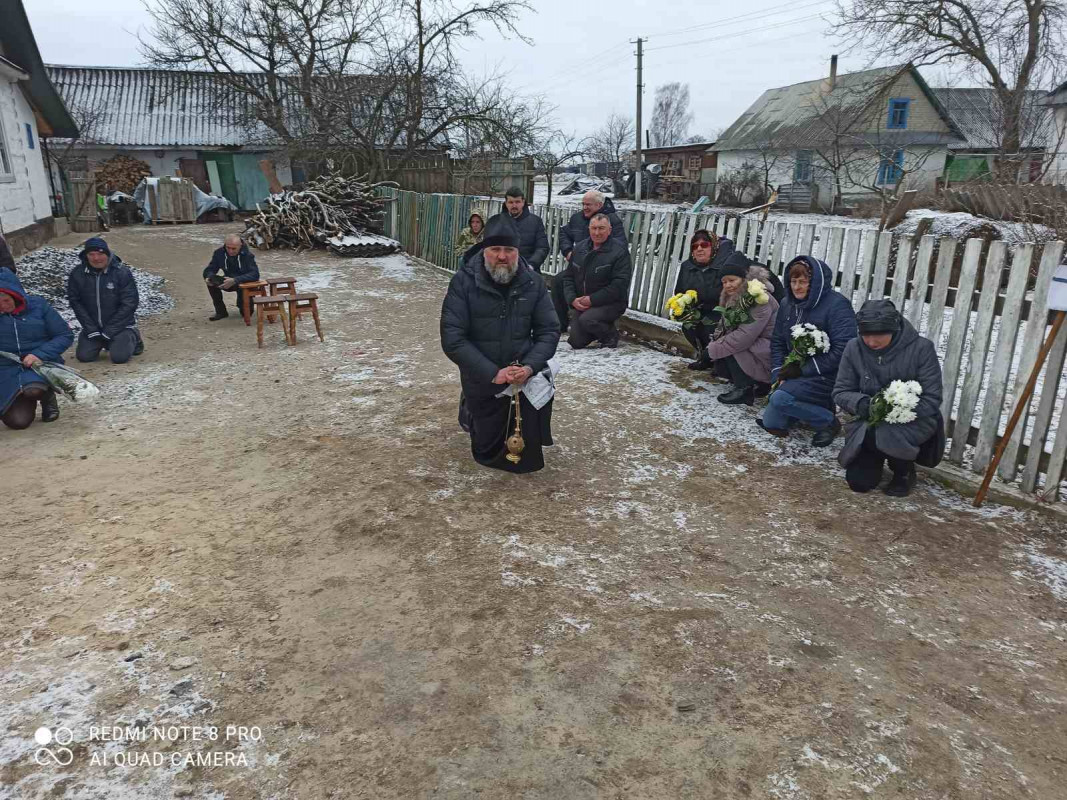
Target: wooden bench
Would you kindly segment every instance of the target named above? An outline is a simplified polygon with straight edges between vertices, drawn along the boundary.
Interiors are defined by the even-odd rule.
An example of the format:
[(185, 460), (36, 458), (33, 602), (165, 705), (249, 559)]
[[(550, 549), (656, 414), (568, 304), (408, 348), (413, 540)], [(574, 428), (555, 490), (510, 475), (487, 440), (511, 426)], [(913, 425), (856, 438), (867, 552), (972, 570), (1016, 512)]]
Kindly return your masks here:
[(293, 294), (278, 297), (288, 301), (289, 315), (289, 342), (295, 346), (296, 340), (296, 324), (299, 317), (310, 312), (313, 318), (317, 334), (321, 342), (324, 341), (317, 305), (318, 294), (313, 293)]
[(267, 295), (268, 282), (261, 280), (238, 284), (237, 288), (241, 290), (242, 294), (242, 315), (246, 325), (250, 327), (251, 323), (252, 298)]
[(286, 306), (292, 295), (281, 295), (277, 296), (257, 296), (252, 299), (256, 310), (257, 330), (257, 346), (262, 349), (263, 341), (264, 320), (268, 315), (276, 314), (280, 316), (287, 345), (292, 345), (291, 336), (291, 326), (286, 316)]

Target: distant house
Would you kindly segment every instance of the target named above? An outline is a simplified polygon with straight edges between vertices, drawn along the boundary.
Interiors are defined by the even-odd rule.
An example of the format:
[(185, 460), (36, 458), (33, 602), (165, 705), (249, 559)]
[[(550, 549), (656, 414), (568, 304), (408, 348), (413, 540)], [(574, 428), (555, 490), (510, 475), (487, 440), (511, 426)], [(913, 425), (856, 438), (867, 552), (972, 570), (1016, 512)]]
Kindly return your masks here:
[(1047, 93), (1035, 90), (1026, 93), (1022, 113), (1022, 140), (1018, 153), (1005, 154), (1003, 139), (1005, 126), (1004, 117), (996, 92), (989, 88), (935, 88), (934, 92), (949, 117), (966, 139), (948, 144), (949, 154), (944, 177), (948, 185), (993, 174), (998, 160), (1009, 158), (1019, 164), (1017, 180), (1021, 183), (1040, 181), (1044, 176), (1048, 160), (1055, 151), (1056, 136), (1052, 110), (1041, 103)]
[[(658, 180), (658, 189), (660, 194), (679, 199), (697, 199), (700, 195), (710, 193), (715, 185), (718, 154), (712, 150), (716, 142), (698, 142), (642, 149), (642, 158), (646, 164), (659, 164), (661, 168)], [(632, 155), (636, 159), (636, 150)]]
[(1042, 106), (1051, 109), (1053, 116), (1052, 131), (1051, 129), (1052, 140), (1048, 149), (1053, 152), (1051, 167), (1045, 177), (1045, 181), (1063, 184), (1067, 184), (1067, 81), (1047, 94), (1041, 101)]
[(245, 101), (212, 73), (149, 69), (48, 65), (48, 75), (70, 110), (82, 119), (83, 139), (74, 144), (75, 152), (84, 157), (82, 169), (91, 169), (121, 152), (146, 162), (155, 176), (183, 175), (196, 181), (202, 190), (225, 196), (242, 209), (253, 209), (270, 191), (258, 162), (266, 157), (274, 162), (278, 178), (285, 185), (293, 180), (288, 158), (280, 152), (270, 131), (254, 121)]
[(53, 237), (56, 233), (52, 201), (55, 195), (44, 163), (42, 139), (51, 136), (73, 137), (78, 135), (77, 127), (48, 78), (21, 0), (0, 0), (0, 228), (15, 253), (30, 249)]
[(718, 182), (720, 190), (731, 183), (730, 176), (742, 176), (754, 195), (764, 193), (767, 187), (803, 187), (811, 193), (813, 206), (827, 210), (862, 197), (893, 193), (903, 183), (907, 188), (932, 189), (944, 172), (950, 145), (967, 140), (914, 66), (908, 64), (837, 75), (835, 55), (828, 78), (767, 90), (721, 135), (712, 150), (718, 154)]

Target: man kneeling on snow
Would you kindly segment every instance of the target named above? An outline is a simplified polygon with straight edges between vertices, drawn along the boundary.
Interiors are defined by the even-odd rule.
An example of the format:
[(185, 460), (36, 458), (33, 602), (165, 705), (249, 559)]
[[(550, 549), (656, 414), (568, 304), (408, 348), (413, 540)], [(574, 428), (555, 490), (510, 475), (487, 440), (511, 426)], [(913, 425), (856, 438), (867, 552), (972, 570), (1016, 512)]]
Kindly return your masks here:
[(564, 296), (572, 315), (569, 343), (574, 350), (583, 348), (598, 339), (603, 347), (616, 348), (620, 337), (614, 325), (627, 309), (632, 269), (632, 261), (627, 247), (612, 237), (612, 223), (606, 215), (597, 214), (590, 221), (589, 230), (590, 238), (576, 245), (572, 252), (571, 262), (561, 276)]
[(76, 356), (80, 362), (94, 362), (104, 348), (108, 351), (112, 362), (116, 364), (126, 363), (130, 358), (143, 352), (144, 345), (136, 325), (136, 312), (139, 305), (139, 295), (136, 282), (130, 270), (117, 255), (112, 254), (106, 242), (102, 238), (94, 237), (85, 242), (80, 264), (69, 273), (67, 284), (68, 301), (82, 328), (77, 341)]

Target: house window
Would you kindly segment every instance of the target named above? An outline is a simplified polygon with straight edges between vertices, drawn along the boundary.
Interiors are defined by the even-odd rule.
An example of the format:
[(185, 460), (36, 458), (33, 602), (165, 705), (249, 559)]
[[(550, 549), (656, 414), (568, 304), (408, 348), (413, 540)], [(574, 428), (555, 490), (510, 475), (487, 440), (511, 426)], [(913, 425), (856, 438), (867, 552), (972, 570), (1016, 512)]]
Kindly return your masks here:
[(906, 129), (908, 120), (910, 99), (905, 98), (903, 99), (891, 99), (889, 102), (887, 128), (892, 129)]
[(797, 183), (809, 183), (812, 179), (812, 151), (808, 150), (797, 150), (795, 157), (794, 173), (793, 180)]
[(28, 123), (25, 123), (25, 128), (27, 139), (27, 143), (30, 150), (35, 149), (35, 145), (32, 126)]
[(904, 150), (897, 150), (893, 155), (892, 160), (883, 156), (879, 165), (876, 181), (876, 185), (883, 186), (895, 185), (901, 180), (904, 157)]
[(2, 119), (0, 119), (0, 182), (10, 182), (14, 180), (11, 163), (10, 154)]
[(700, 169), (701, 163), (701, 158), (699, 155), (689, 156), (689, 169)]

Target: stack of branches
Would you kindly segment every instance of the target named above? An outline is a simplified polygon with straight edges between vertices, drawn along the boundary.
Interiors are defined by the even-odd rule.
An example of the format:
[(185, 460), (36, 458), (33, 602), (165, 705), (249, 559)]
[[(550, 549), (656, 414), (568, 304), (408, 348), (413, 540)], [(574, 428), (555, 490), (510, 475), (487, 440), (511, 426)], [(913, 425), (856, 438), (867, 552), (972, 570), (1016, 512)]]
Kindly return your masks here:
[(326, 247), (328, 240), (334, 237), (358, 236), (368, 231), (380, 231), (384, 209), (390, 199), (376, 195), (377, 187), (398, 185), (392, 182), (366, 183), (366, 177), (352, 178), (333, 172), (307, 182), (302, 189), (272, 195), (261, 204), (257, 203), (257, 213), (248, 219), (244, 237), (254, 246), (265, 249), (278, 248), (310, 249)]
[(120, 154), (104, 162), (97, 168), (96, 173), (97, 182), (99, 187), (107, 186), (112, 191), (120, 191), (131, 195), (144, 177), (152, 177), (152, 171), (147, 163), (135, 158)]

